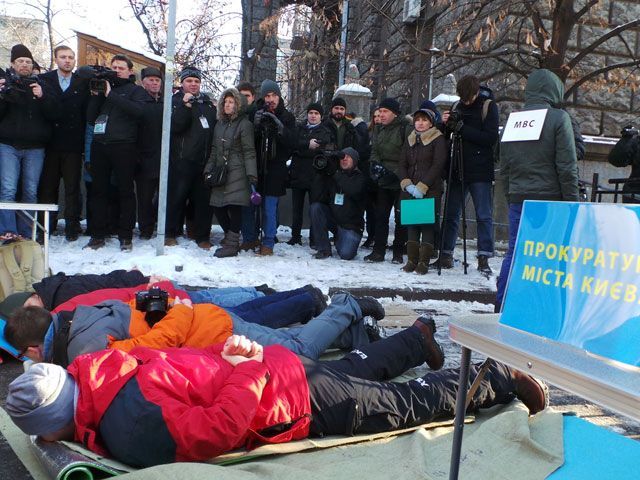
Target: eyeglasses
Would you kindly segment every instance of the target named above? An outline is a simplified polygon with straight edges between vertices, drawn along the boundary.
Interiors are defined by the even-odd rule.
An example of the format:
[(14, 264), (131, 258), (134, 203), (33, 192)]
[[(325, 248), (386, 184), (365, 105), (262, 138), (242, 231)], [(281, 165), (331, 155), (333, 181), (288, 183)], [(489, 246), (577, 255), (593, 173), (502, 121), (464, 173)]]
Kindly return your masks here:
[(13, 62), (19, 65), (33, 65), (33, 61), (29, 59), (25, 58), (24, 59), (20, 58), (17, 59)]

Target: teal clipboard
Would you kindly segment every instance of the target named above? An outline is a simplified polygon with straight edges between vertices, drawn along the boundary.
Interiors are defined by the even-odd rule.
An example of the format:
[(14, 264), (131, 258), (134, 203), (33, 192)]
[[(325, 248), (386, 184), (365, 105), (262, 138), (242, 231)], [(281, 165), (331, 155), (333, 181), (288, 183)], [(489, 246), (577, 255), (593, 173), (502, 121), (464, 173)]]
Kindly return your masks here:
[(405, 199), (400, 201), (400, 223), (403, 225), (410, 225), (435, 224), (435, 198), (424, 198), (422, 199)]

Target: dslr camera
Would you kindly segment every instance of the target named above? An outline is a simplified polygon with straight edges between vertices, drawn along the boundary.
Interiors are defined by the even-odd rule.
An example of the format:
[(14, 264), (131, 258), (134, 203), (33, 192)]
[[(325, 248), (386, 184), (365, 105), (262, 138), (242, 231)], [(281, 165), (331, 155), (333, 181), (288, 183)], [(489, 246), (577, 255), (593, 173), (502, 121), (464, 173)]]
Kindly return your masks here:
[(89, 89), (97, 92), (103, 94), (106, 92), (106, 85), (107, 81), (113, 88), (118, 76), (117, 72), (105, 66), (97, 65), (91, 66), (83, 66), (79, 68), (77, 73), (80, 78), (89, 80)]
[(39, 83), (36, 76), (23, 77), (18, 75), (10, 68), (4, 70), (0, 69), (0, 79), (4, 79), (5, 83), (0, 91), (0, 97), (5, 98), (14, 94), (28, 93), (31, 92), (31, 86), (35, 83)]
[(151, 327), (165, 316), (168, 310), (168, 304), (169, 296), (168, 292), (158, 287), (152, 286), (146, 291), (140, 291), (135, 293), (135, 308), (139, 311), (145, 312), (145, 319), (149, 325)]
[(638, 136), (639, 132), (639, 130), (635, 127), (631, 125), (626, 125), (621, 131), (621, 137), (626, 138), (624, 137), (629, 138), (633, 137)]
[(320, 172), (325, 173), (328, 175), (333, 175), (338, 169), (340, 160), (344, 158), (345, 154), (339, 151), (326, 151), (322, 153), (317, 155), (313, 159), (312, 164), (313, 168)]
[(449, 113), (449, 117), (446, 123), (445, 127), (448, 132), (453, 133), (459, 133), (463, 125), (463, 114), (458, 110), (451, 110)]

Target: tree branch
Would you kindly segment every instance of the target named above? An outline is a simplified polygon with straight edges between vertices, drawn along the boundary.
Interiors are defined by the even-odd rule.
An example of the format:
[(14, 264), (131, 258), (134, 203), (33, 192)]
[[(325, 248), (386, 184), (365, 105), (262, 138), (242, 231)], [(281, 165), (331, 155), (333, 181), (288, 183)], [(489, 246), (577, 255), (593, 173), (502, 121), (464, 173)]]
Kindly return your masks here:
[(610, 65), (596, 70), (586, 75), (578, 80), (568, 89), (565, 92), (564, 98), (568, 98), (579, 87), (583, 84), (592, 79), (600, 75), (608, 72), (615, 69), (623, 68), (640, 65), (640, 59), (631, 61), (619, 63)]
[(575, 17), (576, 21), (582, 17), (584, 15), (594, 6), (599, 3), (599, 0), (591, 0), (585, 4), (582, 9), (575, 13)]

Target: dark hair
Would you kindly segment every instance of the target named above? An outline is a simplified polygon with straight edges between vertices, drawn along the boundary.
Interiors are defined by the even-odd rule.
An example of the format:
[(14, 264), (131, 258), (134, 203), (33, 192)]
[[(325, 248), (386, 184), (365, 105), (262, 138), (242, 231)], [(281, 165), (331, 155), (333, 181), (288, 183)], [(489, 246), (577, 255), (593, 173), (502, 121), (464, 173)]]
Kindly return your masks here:
[(475, 76), (469, 75), (463, 77), (457, 82), (456, 89), (457, 93), (460, 97), (461, 101), (468, 102), (472, 100), (475, 95), (479, 93), (480, 84), (479, 79)]
[(112, 57), (110, 64), (113, 64), (114, 61), (125, 61), (129, 69), (133, 69), (134, 64), (133, 63), (131, 59), (126, 55), (122, 54), (117, 54)]
[[(68, 50), (73, 52), (73, 49), (70, 47), (66, 45), (60, 45), (54, 48), (54, 57), (57, 57), (58, 52), (65, 50)], [(75, 57), (75, 52), (74, 55)]]
[(30, 346), (42, 344), (52, 319), (50, 312), (41, 307), (35, 306), (30, 306), (26, 307), (21, 307), (14, 311), (7, 320), (4, 330), (5, 339), (17, 350), (23, 350)]
[(239, 92), (242, 91), (248, 91), (254, 96), (256, 95), (256, 91), (255, 87), (249, 82), (247, 81), (243, 81), (238, 84), (236, 88)]

